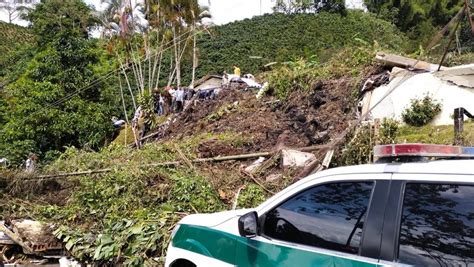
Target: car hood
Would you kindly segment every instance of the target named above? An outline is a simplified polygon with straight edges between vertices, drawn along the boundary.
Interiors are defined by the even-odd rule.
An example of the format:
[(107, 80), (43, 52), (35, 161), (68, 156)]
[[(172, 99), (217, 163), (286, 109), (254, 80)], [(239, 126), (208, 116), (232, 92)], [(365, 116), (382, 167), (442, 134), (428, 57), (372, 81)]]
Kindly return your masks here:
[(222, 212), (207, 214), (196, 214), (187, 216), (182, 219), (178, 224), (187, 224), (201, 226), (210, 227), (214, 227), (219, 225), (232, 219), (237, 218), (253, 210), (254, 209), (240, 209), (238, 210), (226, 211)]

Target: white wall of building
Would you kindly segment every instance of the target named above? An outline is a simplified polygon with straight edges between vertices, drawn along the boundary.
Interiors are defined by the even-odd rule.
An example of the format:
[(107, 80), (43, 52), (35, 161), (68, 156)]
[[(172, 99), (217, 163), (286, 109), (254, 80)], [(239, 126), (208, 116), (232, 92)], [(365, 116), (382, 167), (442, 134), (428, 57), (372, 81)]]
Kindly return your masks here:
[[(427, 94), (438, 101), (442, 104), (442, 112), (430, 123), (436, 125), (449, 125), (453, 124), (453, 117), (454, 109), (460, 107), (466, 108), (469, 112), (474, 112), (474, 88), (470, 87), (460, 86), (439, 77), (439, 74), (429, 73), (416, 74), (410, 77), (407, 71), (403, 71), (395, 75), (389, 84), (377, 88), (366, 94), (363, 101), (371, 108), (375, 107), (370, 114), (371, 119), (393, 118), (402, 121), (402, 114), (405, 109), (409, 107), (412, 99), (422, 98)], [(474, 79), (474, 71), (470, 74), (460, 75), (463, 79)], [(395, 86), (396, 88), (385, 98), (384, 98)], [(472, 69), (468, 66), (465, 70)]]

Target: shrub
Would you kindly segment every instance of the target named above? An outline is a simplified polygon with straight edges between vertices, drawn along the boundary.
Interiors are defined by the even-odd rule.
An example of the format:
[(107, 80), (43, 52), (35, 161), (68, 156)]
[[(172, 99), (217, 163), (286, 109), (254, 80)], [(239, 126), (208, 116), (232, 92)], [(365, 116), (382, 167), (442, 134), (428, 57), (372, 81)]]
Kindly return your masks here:
[(251, 208), (255, 207), (259, 205), (266, 200), (267, 197), (266, 197), (265, 193), (261, 187), (255, 184), (250, 183), (242, 190), (237, 203), (239, 208)]
[(390, 144), (395, 143), (396, 138), (399, 130), (399, 123), (397, 120), (388, 118), (384, 118), (381, 125), (379, 135), (379, 139), (378, 141), (382, 144)]
[(428, 124), (441, 110), (442, 105), (437, 101), (428, 95), (427, 95), (421, 99), (412, 99), (410, 107), (405, 110), (402, 115), (403, 120), (406, 124), (414, 126), (422, 126)]

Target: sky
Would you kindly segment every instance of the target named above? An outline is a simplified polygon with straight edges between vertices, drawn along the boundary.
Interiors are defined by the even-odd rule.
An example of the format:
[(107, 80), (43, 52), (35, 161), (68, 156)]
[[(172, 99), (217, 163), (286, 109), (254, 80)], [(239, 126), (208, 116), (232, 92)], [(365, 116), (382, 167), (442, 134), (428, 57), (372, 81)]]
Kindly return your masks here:
[[(200, 5), (205, 6), (210, 6), (212, 17), (212, 22), (219, 25), (224, 24), (238, 20), (252, 17), (258, 15), (272, 12), (272, 8), (274, 4), (274, 0), (205, 0), (199, 0)], [(85, 0), (86, 3), (94, 5), (98, 9), (100, 9), (100, 0)], [(261, 3), (261, 9), (260, 6), (260, 1)]]
[[(212, 17), (212, 22), (215, 24), (220, 25), (239, 20), (272, 12), (272, 8), (274, 5), (275, 0), (199, 0), (199, 3), (204, 6), (210, 6)], [(363, 6), (363, 0), (346, 0), (346, 5), (351, 8), (359, 8)], [(95, 6), (99, 11), (101, 8), (100, 0), (83, 0), (87, 3)], [(0, 20), (6, 20), (6, 16), (0, 10)], [(21, 22), (18, 24), (26, 24), (25, 22)]]

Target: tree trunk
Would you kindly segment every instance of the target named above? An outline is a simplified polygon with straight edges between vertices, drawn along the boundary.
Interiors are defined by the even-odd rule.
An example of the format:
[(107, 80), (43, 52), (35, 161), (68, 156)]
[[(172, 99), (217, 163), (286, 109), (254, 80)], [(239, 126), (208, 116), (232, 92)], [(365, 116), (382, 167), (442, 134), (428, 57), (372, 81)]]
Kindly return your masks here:
[(158, 70), (156, 76), (156, 80), (155, 87), (158, 87), (159, 86), (159, 82), (161, 74), (162, 60), (163, 55), (163, 51), (161, 51), (160, 54), (158, 65)]
[(11, 25), (13, 22), (13, 11), (7, 10), (9, 22)]
[(123, 74), (126, 80), (129, 91), (131, 96), (134, 109), (135, 111), (137, 108), (134, 95), (131, 86), (130, 82), (127, 75), (123, 64), (117, 52), (116, 51), (116, 55), (118, 60)]
[(122, 81), (120, 77), (121, 74), (118, 74), (120, 90), (121, 94), (121, 98), (124, 112), (125, 119), (127, 123), (128, 125), (129, 123), (129, 122), (126, 106), (124, 98), (123, 90)]
[(174, 57), (171, 53), (170, 55), (170, 69), (169, 67), (170, 72), (168, 77), (168, 81), (167, 86), (170, 86), (171, 85), (174, 78), (175, 70), (177, 69), (173, 68), (173, 65)]
[(137, 45), (135, 43), (135, 47), (137, 52), (137, 59), (136, 57), (137, 63), (136, 62), (137, 67), (137, 71), (139, 75), (139, 79), (141, 91), (141, 95), (143, 96), (145, 92), (145, 77), (144, 75), (139, 52), (140, 51)]
[[(162, 60), (165, 37), (163, 35), (162, 39), (157, 48), (154, 61), (151, 82), (153, 86), (154, 83), (154, 88), (158, 88), (159, 84), (161, 68), (161, 64)], [(157, 30), (157, 40), (159, 37), (159, 33)], [(156, 71), (157, 65), (158, 67), (158, 71)], [(156, 80), (155, 78), (156, 76)]]
[(144, 35), (144, 43), (146, 54), (146, 58), (148, 62), (148, 87), (150, 95), (152, 94), (153, 85), (152, 82), (152, 62), (151, 47), (151, 43), (150, 45), (149, 41), (145, 41), (145, 40), (149, 40), (149, 36), (150, 35), (146, 34)]
[(181, 84), (180, 70), (180, 66), (179, 47), (179, 43), (177, 39), (176, 33), (176, 29), (177, 28), (173, 27), (173, 41), (174, 45), (175, 63), (176, 76), (177, 84), (177, 88), (179, 88)]
[(193, 35), (193, 59), (192, 74), (192, 78), (190, 86), (190, 88), (194, 88), (195, 77), (195, 73), (197, 66), (197, 56), (196, 39), (197, 39), (196, 34), (196, 26), (194, 23), (193, 27), (193, 31), (192, 29)]

